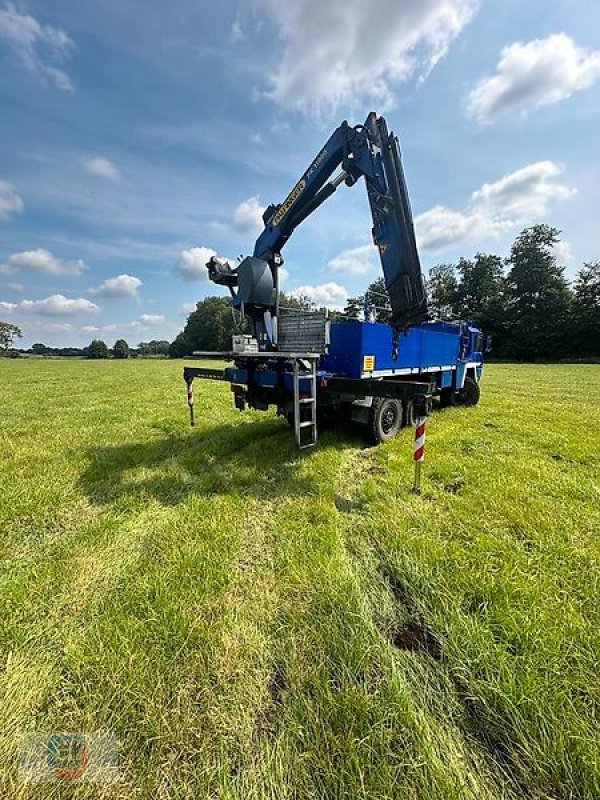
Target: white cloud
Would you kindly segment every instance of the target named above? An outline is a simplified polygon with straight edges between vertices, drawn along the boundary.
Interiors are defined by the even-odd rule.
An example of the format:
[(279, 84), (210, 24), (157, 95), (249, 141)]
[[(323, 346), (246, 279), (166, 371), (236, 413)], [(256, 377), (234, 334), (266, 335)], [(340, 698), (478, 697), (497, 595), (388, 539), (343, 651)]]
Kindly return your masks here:
[(233, 23), (231, 28), (230, 39), (232, 43), (236, 43), (245, 40), (245, 35), (240, 21), (237, 17)]
[(208, 273), (206, 268), (206, 264), (210, 258), (216, 255), (216, 251), (207, 247), (202, 246), (200, 247), (193, 247), (182, 251), (178, 262), (173, 271), (180, 277), (187, 281), (204, 281), (208, 279)]
[(161, 314), (149, 314), (145, 313), (140, 315), (139, 320), (142, 324), (156, 324), (165, 321), (165, 316)]
[(38, 321), (31, 322), (33, 323), (28, 323), (28, 327), (32, 327), (39, 331), (50, 333), (67, 332), (73, 330), (73, 325), (70, 323), (50, 323)]
[(564, 264), (572, 261), (574, 257), (572, 251), (570, 244), (566, 241), (559, 241), (554, 246), (553, 250), (556, 258), (559, 264)]
[(196, 303), (184, 303), (181, 307), (181, 313), (182, 315), (187, 317), (188, 315), (196, 310)]
[(106, 280), (98, 286), (89, 290), (90, 294), (100, 297), (114, 298), (125, 297), (133, 297), (137, 296), (138, 289), (142, 286), (142, 281), (137, 277), (126, 274), (122, 274)]
[(112, 162), (106, 158), (101, 156), (94, 156), (92, 157), (87, 157), (82, 160), (82, 164), (84, 169), (95, 176), (111, 180), (118, 180), (120, 176), (118, 170)]
[(48, 316), (56, 316), (71, 315), (79, 313), (89, 313), (99, 311), (99, 307), (94, 303), (84, 298), (69, 299), (61, 294), (55, 294), (40, 300), (23, 300), (18, 303), (1, 303), (0, 306), (6, 310), (16, 311), (16, 310)]
[(415, 217), (415, 225), (420, 246), (429, 250), (437, 250), (465, 240), (476, 240), (498, 235), (519, 225), (529, 224), (544, 216), (554, 200), (566, 199), (574, 194), (575, 190), (561, 182), (563, 168), (550, 161), (540, 161), (505, 175), (496, 182), (484, 184), (481, 188), (472, 193), (469, 204), (463, 212), (438, 205)]
[(160, 325), (165, 322), (165, 316), (161, 314), (150, 314), (144, 313), (137, 319), (128, 323), (126, 327), (133, 332), (142, 333), (146, 333), (154, 328), (158, 325)]
[(320, 285), (306, 285), (300, 286), (290, 292), (291, 296), (302, 297), (307, 297), (313, 301), (317, 306), (324, 306), (334, 309), (342, 309), (348, 297), (348, 293), (345, 287), (334, 282), (328, 282)]
[(292, 2), (277, 0), (255, 0), (277, 26), (284, 50), (270, 78), (269, 96), (280, 105), (304, 111), (318, 111), (323, 108), (333, 109), (344, 103), (363, 107), (368, 102), (376, 102), (380, 108), (392, 105), (394, 85), (416, 74), (425, 75), (447, 51), (450, 44), (472, 17), (478, 5), (477, 0), (347, 0), (296, 0)]
[(260, 205), (258, 196), (253, 196), (243, 201), (236, 207), (234, 214), (234, 226), (237, 231), (242, 233), (246, 233), (254, 231), (258, 232), (263, 226), (262, 215), (266, 209)]
[(105, 333), (109, 332), (113, 332), (119, 327), (115, 324), (109, 324), (105, 325), (88, 325), (82, 326), (81, 330), (88, 333), (97, 333), (101, 332)]
[(455, 211), (441, 205), (437, 205), (416, 217), (415, 224), (419, 246), (427, 250), (438, 250), (464, 240), (493, 233), (487, 227), (488, 221), (475, 213)]
[(55, 258), (51, 252), (42, 248), (38, 249), (18, 252), (9, 256), (6, 263), (2, 265), (4, 273), (10, 273), (19, 270), (38, 272), (52, 276), (68, 276), (73, 277), (79, 275), (85, 268), (84, 262), (81, 260), (70, 262)]
[(543, 215), (547, 210), (551, 200), (568, 198), (575, 191), (558, 182), (564, 168), (548, 160), (533, 163), (504, 176), (494, 183), (486, 183), (478, 190), (474, 192), (471, 199), (474, 206), (485, 208), (491, 216), (500, 215), (518, 220)]
[(44, 85), (52, 85), (63, 90), (72, 90), (72, 84), (66, 72), (57, 65), (63, 63), (73, 47), (73, 42), (65, 32), (48, 25), (41, 25), (32, 15), (20, 13), (14, 4), (9, 2), (0, 11), (0, 39), (13, 53), (23, 68), (38, 79)]
[(23, 208), (23, 203), (21, 198), (13, 185), (0, 179), (0, 220), (7, 220), (14, 214), (21, 212)]
[(328, 269), (332, 271), (345, 274), (363, 276), (373, 271), (376, 266), (376, 257), (377, 251), (372, 243), (343, 251), (337, 256), (330, 260), (328, 264)]
[(480, 81), (468, 97), (468, 110), (479, 122), (489, 122), (498, 114), (521, 112), (525, 114), (533, 108), (558, 102), (569, 97), (575, 92), (590, 87), (600, 76), (600, 51), (590, 52), (577, 46), (568, 35), (562, 33), (528, 42), (515, 42), (502, 50), (495, 74)]

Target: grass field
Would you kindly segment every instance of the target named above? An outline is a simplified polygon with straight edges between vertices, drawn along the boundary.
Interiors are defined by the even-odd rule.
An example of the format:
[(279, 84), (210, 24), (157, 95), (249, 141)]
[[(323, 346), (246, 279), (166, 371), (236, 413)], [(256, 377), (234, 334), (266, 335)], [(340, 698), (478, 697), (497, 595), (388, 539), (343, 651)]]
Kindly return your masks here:
[[(489, 365), (479, 407), (437, 411), (429, 420), (423, 495), (411, 495), (411, 431), (378, 448), (365, 449), (359, 431), (324, 431), (318, 448), (298, 454), (287, 425), (270, 414), (234, 412), (227, 384), (196, 384), (197, 428), (188, 428), (180, 361), (113, 362), (0, 360), (1, 704), (0, 796), (4, 798), (56, 797), (165, 798), (457, 798), (600, 798), (599, 555), (600, 367)], [(116, 785), (25, 785), (18, 780), (18, 735), (24, 731), (93, 731), (114, 730), (122, 747), (122, 781)]]

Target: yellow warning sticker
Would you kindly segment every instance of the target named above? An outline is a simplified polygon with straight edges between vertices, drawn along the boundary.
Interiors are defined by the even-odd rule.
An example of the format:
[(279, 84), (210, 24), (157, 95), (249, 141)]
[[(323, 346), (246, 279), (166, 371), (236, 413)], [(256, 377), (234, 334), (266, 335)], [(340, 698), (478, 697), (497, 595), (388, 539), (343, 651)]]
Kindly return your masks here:
[(375, 355), (365, 355), (363, 358), (363, 371), (373, 371), (375, 367)]

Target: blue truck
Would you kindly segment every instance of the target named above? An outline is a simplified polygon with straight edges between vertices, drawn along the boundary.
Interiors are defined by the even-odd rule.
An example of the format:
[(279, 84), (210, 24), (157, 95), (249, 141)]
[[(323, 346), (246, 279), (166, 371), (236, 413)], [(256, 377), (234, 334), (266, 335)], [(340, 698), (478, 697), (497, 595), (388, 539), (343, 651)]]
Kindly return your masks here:
[[(221, 369), (186, 366), (184, 372), (192, 425), (193, 421), (193, 383), (196, 378), (229, 381), (237, 409), (275, 407), (293, 428), (299, 448), (315, 445), (320, 421), (350, 419), (365, 426), (369, 441), (379, 444), (395, 435), (400, 428), (429, 413), (433, 396), (438, 396), (442, 405), (475, 405), (479, 400), (485, 338), (473, 322), (436, 320), (427, 301), (397, 137), (388, 131), (386, 121), (371, 111), (364, 124), (351, 127), (343, 121), (281, 204), (271, 205), (263, 212), (264, 229), (256, 241), (253, 254), (243, 259), (236, 268), (216, 255), (206, 263), (210, 280), (229, 289), (232, 307), (249, 320), (251, 333), (232, 337), (232, 350), (195, 352), (195, 358), (224, 359), (233, 363)], [(352, 187), (360, 178), (365, 180), (373, 224), (372, 235), (380, 257), (386, 290), (387, 323), (372, 321), (374, 309), (370, 296), (365, 296), (364, 319), (329, 318), (326, 310), (291, 309), (280, 306), (279, 271), (283, 263), (281, 250), (295, 229), (344, 183)]]

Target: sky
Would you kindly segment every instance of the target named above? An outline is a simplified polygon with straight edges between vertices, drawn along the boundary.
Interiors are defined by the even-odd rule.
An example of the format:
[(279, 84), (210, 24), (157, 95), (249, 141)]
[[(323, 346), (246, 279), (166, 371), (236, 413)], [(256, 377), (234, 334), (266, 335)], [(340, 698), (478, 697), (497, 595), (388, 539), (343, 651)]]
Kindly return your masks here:
[[(525, 226), (544, 221), (563, 231), (557, 257), (571, 280), (583, 262), (600, 258), (600, 4), (593, 0), (277, 0), (139, 2), (106, 0), (0, 1), (0, 318), (23, 328), (23, 345), (83, 346), (93, 339), (138, 341), (174, 337), (199, 298), (225, 291), (207, 281), (204, 263), (213, 252), (233, 260), (252, 251), (265, 205), (282, 201), (340, 122), (361, 123), (372, 109), (383, 115), (400, 140), (423, 269), (481, 251), (507, 255), (515, 235)], [(284, 249), (284, 288), (337, 308), (381, 274), (363, 182), (349, 188), (344, 186), (297, 230)]]

